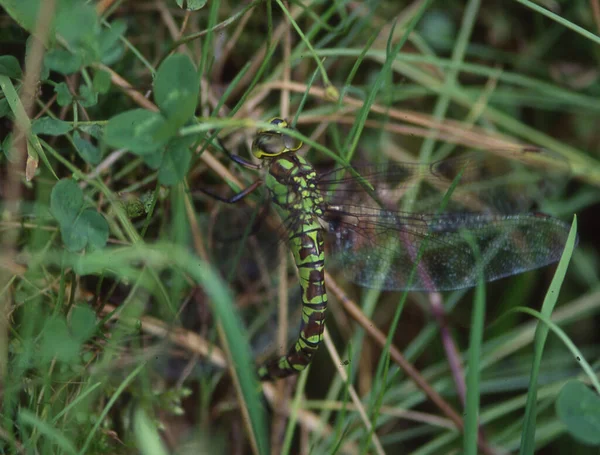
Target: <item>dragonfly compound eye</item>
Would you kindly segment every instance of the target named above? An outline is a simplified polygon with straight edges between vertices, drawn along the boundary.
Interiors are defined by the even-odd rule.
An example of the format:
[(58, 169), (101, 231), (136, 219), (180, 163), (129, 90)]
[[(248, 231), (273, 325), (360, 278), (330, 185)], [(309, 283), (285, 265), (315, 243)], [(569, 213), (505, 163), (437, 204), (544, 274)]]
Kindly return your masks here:
[[(294, 152), (300, 149), (303, 145), (302, 141), (286, 134), (272, 130), (260, 130), (257, 134), (252, 145), (252, 152), (256, 158), (265, 158), (277, 156), (287, 152)], [(270, 121), (271, 124), (280, 128), (286, 128), (291, 130), (286, 120), (279, 118), (275, 118)]]
[(269, 122), (271, 125), (282, 128), (286, 128), (289, 126), (287, 120), (286, 120), (282, 118), (276, 117), (272, 119)]
[[(289, 126), (288, 121), (282, 118), (276, 117), (271, 119), (270, 119), (268, 123), (273, 126), (279, 128), (288, 128)], [(258, 130), (257, 134), (267, 133), (280, 134), (276, 130), (266, 127), (268, 128), (263, 128)]]
[(282, 135), (283, 142), (285, 145), (286, 151), (291, 151), (293, 152), (298, 150), (303, 146), (303, 142), (302, 141), (298, 139), (284, 134), (285, 135)]
[(260, 132), (255, 138), (252, 145), (252, 152), (256, 158), (265, 158), (278, 156), (288, 151), (285, 144), (284, 136), (279, 133)]

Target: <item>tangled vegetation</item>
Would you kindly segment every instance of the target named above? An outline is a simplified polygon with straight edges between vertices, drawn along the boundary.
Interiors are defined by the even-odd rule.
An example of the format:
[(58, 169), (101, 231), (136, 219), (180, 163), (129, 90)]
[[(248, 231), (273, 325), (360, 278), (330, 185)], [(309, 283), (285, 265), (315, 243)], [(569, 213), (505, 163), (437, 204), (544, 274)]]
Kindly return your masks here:
[[(0, 452), (17, 454), (208, 453), (420, 453), (596, 453), (600, 444), (598, 242), (600, 78), (600, 1), (466, 1), (176, 0), (0, 0), (0, 305), (0, 394)], [(543, 223), (554, 219), (564, 234), (559, 247), (537, 242), (548, 262), (560, 263), (521, 274), (514, 266), (503, 280), (486, 283), (475, 275), (469, 288), (439, 293), (407, 292), (357, 287), (336, 267), (325, 266), (330, 308), (323, 343), (309, 367), (296, 377), (259, 384), (254, 365), (285, 351), (297, 336), (301, 310), (297, 273), (275, 216), (261, 212), (261, 189), (234, 205), (218, 202), (250, 186), (260, 174), (228, 159), (233, 152), (253, 164), (252, 140), (281, 116), (294, 126), (291, 136), (305, 145), (298, 151), (322, 173), (351, 164), (397, 178), (379, 189), (403, 196), (394, 216), (436, 212), (445, 195), (461, 191), (461, 180), (472, 179), (480, 220), (515, 210)], [(433, 203), (422, 195), (422, 183), (440, 174), (447, 163), (463, 163)], [(440, 232), (460, 231), (453, 218), (436, 218)], [(363, 182), (344, 194), (356, 199), (369, 185)], [(508, 252), (525, 254), (528, 239)], [(471, 157), (466, 161), (439, 161), (449, 157)], [(453, 289), (449, 279), (435, 289)], [(432, 239), (433, 222), (422, 233)]]

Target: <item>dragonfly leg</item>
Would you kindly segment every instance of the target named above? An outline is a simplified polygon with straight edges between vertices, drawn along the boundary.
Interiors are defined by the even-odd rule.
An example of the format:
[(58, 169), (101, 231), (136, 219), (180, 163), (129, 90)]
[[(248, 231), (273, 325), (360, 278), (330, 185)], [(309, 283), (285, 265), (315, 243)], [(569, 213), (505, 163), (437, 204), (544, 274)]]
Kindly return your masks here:
[(221, 202), (232, 204), (237, 203), (257, 188), (263, 183), (262, 180), (257, 180), (251, 185), (241, 191), (230, 197), (226, 198), (204, 188), (198, 188), (198, 190), (207, 195)]
[(245, 168), (249, 169), (258, 170), (262, 167), (257, 164), (251, 162), (245, 159), (238, 155), (232, 153), (226, 148), (221, 139), (217, 137), (216, 139), (219, 145), (231, 160)]

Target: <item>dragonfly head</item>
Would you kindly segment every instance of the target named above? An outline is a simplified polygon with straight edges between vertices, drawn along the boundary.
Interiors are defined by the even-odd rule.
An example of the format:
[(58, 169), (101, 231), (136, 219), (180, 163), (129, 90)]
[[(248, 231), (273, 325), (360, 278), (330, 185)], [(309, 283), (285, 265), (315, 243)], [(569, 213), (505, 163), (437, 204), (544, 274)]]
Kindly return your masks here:
[[(258, 131), (252, 145), (252, 152), (255, 157), (261, 159), (266, 159), (275, 157), (285, 153), (298, 151), (302, 146), (303, 142), (284, 133), (272, 129), (266, 128)], [(281, 118), (275, 117), (269, 121), (270, 124), (281, 129), (282, 128), (292, 129), (286, 120)]]

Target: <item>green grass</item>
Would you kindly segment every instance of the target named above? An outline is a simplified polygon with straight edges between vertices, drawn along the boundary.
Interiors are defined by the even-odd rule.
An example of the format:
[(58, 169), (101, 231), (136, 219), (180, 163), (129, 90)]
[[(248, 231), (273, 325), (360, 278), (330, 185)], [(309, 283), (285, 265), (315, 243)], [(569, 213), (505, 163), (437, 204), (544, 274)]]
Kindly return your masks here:
[[(558, 11), (525, 0), (495, 5), (478, 1), (424, 2), (211, 1), (196, 11), (180, 10), (175, 2), (45, 2), (38, 17), (39, 0), (0, 0), (0, 222), (0, 453), (84, 454), (133, 453), (352, 453), (492, 453), (495, 449), (517, 453), (596, 453), (598, 378), (599, 256), (594, 226), (599, 199), (598, 76), (600, 14), (589, 1), (562, 2)], [(312, 365), (297, 378), (260, 386), (255, 380), (255, 361), (281, 351), (296, 333), (299, 317), (298, 279), (285, 252), (262, 251), (249, 236), (245, 250), (219, 249), (218, 235), (241, 234), (262, 199), (253, 195), (236, 207), (226, 207), (198, 192), (203, 187), (226, 196), (253, 183), (258, 174), (230, 163), (221, 145), (249, 160), (248, 147), (257, 129), (268, 127), (274, 115), (289, 119), (306, 145), (302, 152), (319, 168), (355, 163), (428, 162), (473, 149), (511, 164), (521, 146), (544, 148), (551, 158), (540, 171), (539, 161), (499, 180), (483, 178), (484, 190), (495, 195), (501, 182), (505, 198), (535, 198), (529, 189), (539, 190), (543, 210), (572, 224), (580, 233), (578, 246), (572, 233), (559, 265), (462, 291), (433, 294), (384, 292), (359, 288), (344, 280), (338, 270), (328, 270), (329, 310), (325, 342)], [(401, 202), (406, 211), (424, 203), (415, 184)], [(32, 33), (48, 43), (26, 41)], [(552, 191), (538, 187), (540, 176)]]

